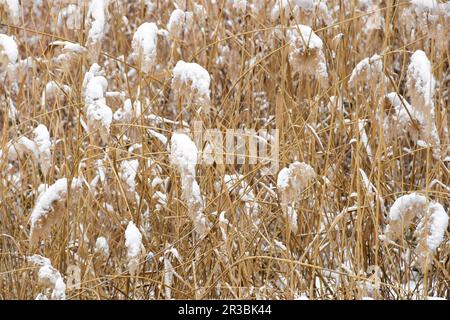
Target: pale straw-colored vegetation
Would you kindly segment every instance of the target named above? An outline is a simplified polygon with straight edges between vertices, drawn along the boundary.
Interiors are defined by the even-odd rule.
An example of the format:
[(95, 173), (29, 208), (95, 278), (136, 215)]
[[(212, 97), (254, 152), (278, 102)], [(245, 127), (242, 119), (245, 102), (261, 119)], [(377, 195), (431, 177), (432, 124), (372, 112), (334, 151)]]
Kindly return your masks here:
[[(448, 223), (450, 196), (449, 114), (450, 62), (450, 2), (431, 0), (213, 0), (21, 0), (0, 0), (0, 299), (298, 299), (413, 299), (450, 298), (450, 242)], [(249, 157), (250, 143), (241, 161), (226, 162), (214, 142), (196, 143), (197, 127), (225, 132), (237, 128), (264, 147), (278, 146), (279, 167), (271, 173), (269, 161)]]

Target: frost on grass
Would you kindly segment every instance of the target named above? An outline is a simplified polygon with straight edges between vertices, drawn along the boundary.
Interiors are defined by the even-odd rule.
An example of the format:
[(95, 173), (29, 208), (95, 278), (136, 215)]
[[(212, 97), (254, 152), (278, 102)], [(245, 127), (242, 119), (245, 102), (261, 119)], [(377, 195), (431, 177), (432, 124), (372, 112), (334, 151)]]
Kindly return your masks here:
[(173, 133), (171, 140), (171, 144), (170, 163), (175, 166), (180, 175), (181, 181), (182, 198), (185, 201), (188, 208), (188, 213), (194, 225), (194, 228), (199, 236), (201, 237), (205, 236), (209, 229), (209, 226), (207, 218), (203, 212), (203, 200), (201, 195), (200, 188), (196, 180), (196, 175), (195, 168), (198, 157), (198, 150), (195, 144), (186, 134), (180, 133)]
[(435, 80), (432, 71), (431, 64), (426, 55), (422, 50), (416, 50), (412, 56), (407, 72), (407, 81), (406, 85), (411, 102), (411, 106), (415, 110), (416, 118), (418, 122), (420, 131), (420, 138), (425, 141), (428, 145), (432, 147), (432, 154), (435, 159), (440, 159), (440, 141), (435, 122), (435, 114), (433, 97), (435, 92)]
[[(38, 276), (39, 283), (44, 286), (52, 289), (51, 295), (51, 299), (56, 300), (66, 300), (66, 285), (63, 278), (58, 270), (53, 267), (49, 259), (38, 255), (28, 256), (28, 261), (35, 265), (35, 266), (39, 267)], [(47, 299), (45, 294), (40, 294), (42, 299), (44, 296), (46, 300)]]
[(142, 237), (141, 233), (134, 223), (130, 221), (126, 229), (125, 234), (125, 245), (127, 249), (128, 268), (131, 275), (136, 275), (139, 267), (139, 263), (140, 257), (143, 253)]
[(194, 104), (201, 108), (208, 113), (210, 102), (210, 86), (211, 78), (207, 70), (206, 70), (201, 66), (195, 63), (189, 63), (179, 60), (173, 70), (172, 89), (174, 92), (176, 102), (180, 96), (187, 105)]
[(149, 23), (147, 22), (140, 25), (136, 31), (133, 36), (132, 43), (132, 48), (131, 59), (137, 61), (140, 67), (141, 71), (145, 73), (149, 73), (156, 64), (157, 51), (158, 33), (158, 28), (155, 23)]
[(292, 64), (294, 70), (301, 75), (309, 76), (310, 75), (316, 77), (320, 82), (323, 87), (328, 87), (328, 76), (326, 60), (323, 50), (323, 42), (309, 26), (299, 24), (288, 29), (287, 32), (287, 37), (290, 44), (289, 62)]
[[(64, 178), (59, 179), (53, 184), (45, 188), (38, 196), (33, 209), (31, 213), (30, 220), (31, 227), (30, 232), (30, 243), (35, 244), (41, 239), (45, 237), (50, 233), (52, 226), (56, 224), (64, 215), (65, 210), (64, 201), (67, 197), (68, 191), (68, 180)], [(70, 184), (70, 189), (73, 191), (81, 187), (81, 180), (75, 177)]]
[(282, 169), (278, 174), (277, 181), (277, 186), (280, 197), (280, 201), (283, 212), (287, 218), (290, 230), (295, 233), (297, 232), (297, 205), (300, 199), (301, 194), (308, 185), (312, 182), (316, 175), (314, 169), (308, 164), (297, 161)]

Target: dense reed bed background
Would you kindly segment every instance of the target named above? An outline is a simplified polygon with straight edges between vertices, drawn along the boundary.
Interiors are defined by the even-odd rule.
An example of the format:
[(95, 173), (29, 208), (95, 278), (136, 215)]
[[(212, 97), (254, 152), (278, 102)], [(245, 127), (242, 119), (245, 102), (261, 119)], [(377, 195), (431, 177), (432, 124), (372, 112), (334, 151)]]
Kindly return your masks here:
[[(421, 299), (450, 297), (450, 247), (447, 215), (450, 195), (449, 163), (450, 2), (382, 0), (350, 1), (257, 1), (162, 1), (154, 0), (28, 1), (0, 0), (1, 32), (11, 38), (0, 38), (0, 150), (0, 299), (350, 299)], [(279, 168), (274, 174), (265, 174), (266, 162), (185, 165), (182, 160), (193, 136), (195, 121), (201, 121), (203, 128), (268, 130), (267, 145), (277, 143), (270, 130), (278, 128)], [(185, 81), (187, 67), (174, 72), (179, 60), (199, 64), (207, 73), (198, 69)], [(410, 201), (392, 208), (397, 198), (413, 194)], [(173, 137), (176, 129), (187, 132), (178, 140)], [(404, 218), (395, 230), (395, 213)], [(145, 23), (142, 33), (141, 38), (133, 35)], [(14, 60), (14, 46), (17, 42), (18, 57)]]

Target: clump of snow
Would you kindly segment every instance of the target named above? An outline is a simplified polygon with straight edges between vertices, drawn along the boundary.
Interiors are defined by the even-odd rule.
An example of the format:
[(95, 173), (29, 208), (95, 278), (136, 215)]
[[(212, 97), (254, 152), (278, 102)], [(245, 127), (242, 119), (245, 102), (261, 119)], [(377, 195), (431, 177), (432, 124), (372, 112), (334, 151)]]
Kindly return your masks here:
[[(20, 136), (17, 140), (13, 140), (8, 142), (6, 150), (7, 150), (7, 157), (8, 161), (15, 161), (19, 158), (23, 158), (26, 154), (31, 154), (34, 161), (38, 163), (43, 174), (46, 175), (51, 166), (51, 144), (49, 132), (45, 125), (39, 124), (33, 131), (34, 138), (30, 139), (24, 136)], [(3, 153), (0, 149), (0, 157), (3, 157)]]
[[(30, 241), (32, 244), (36, 243), (50, 232), (52, 226), (62, 218), (65, 209), (62, 203), (67, 197), (68, 189), (68, 180), (65, 178), (61, 178), (41, 192), (38, 197), (30, 217), (31, 230), (30, 231)], [(75, 177), (71, 182), (70, 187), (72, 191), (80, 187), (81, 187), (81, 179)]]
[(5, 71), (6, 67), (9, 65), (13, 65), (17, 63), (19, 58), (19, 53), (17, 44), (15, 40), (11, 37), (5, 34), (0, 34), (0, 72)]
[(414, 118), (416, 118), (416, 117), (413, 112), (415, 112), (414, 111), (409, 103), (400, 95), (395, 92), (391, 92), (386, 95), (386, 98), (394, 108), (395, 110), (395, 114), (399, 123), (403, 126), (405, 126), (411, 119), (407, 112)]
[(141, 102), (139, 100), (135, 100), (133, 104), (131, 100), (132, 99), (126, 99), (123, 106), (115, 111), (113, 117), (115, 121), (122, 123), (129, 123), (134, 119), (136, 119), (140, 117), (142, 112)]
[(314, 169), (308, 164), (296, 161), (284, 168), (278, 173), (277, 180), (277, 186), (280, 196), (281, 207), (288, 220), (290, 229), (295, 233), (297, 232), (297, 217), (296, 206), (304, 189), (309, 185), (316, 175)]
[(59, 41), (54, 41), (49, 44), (49, 46), (56, 46), (61, 47), (63, 52), (66, 53), (83, 54), (87, 52), (87, 49), (79, 44), (80, 43), (65, 41), (61, 41), (57, 40)]
[(432, 261), (431, 256), (443, 241), (448, 225), (449, 217), (442, 205), (435, 202), (429, 203), (428, 209), (417, 226), (414, 234), (419, 240), (415, 250), (418, 256), (418, 262), (422, 267), (429, 266)]
[(372, 83), (372, 82), (376, 83), (383, 79), (384, 79), (383, 68), (382, 57), (376, 54), (371, 57), (365, 58), (358, 63), (352, 71), (349, 81), (349, 85), (354, 88), (358, 82), (367, 83)]
[(101, 75), (101, 69), (99, 65), (93, 64), (90, 69), (85, 75), (83, 82), (83, 89), (85, 101), (85, 110), (89, 132), (98, 131), (103, 143), (106, 143), (109, 139), (110, 127), (112, 122), (113, 116), (111, 108), (106, 105), (106, 100), (105, 96), (108, 84), (108, 83), (105, 77)]
[(72, 30), (80, 29), (81, 28), (82, 16), (82, 12), (81, 7), (74, 4), (70, 4), (58, 11), (57, 24), (58, 28), (62, 29), (64, 25), (67, 29)]
[(112, 121), (113, 114), (111, 109), (105, 104), (101, 102), (96, 103), (88, 105), (86, 114), (89, 122), (87, 122), (90, 132), (96, 131), (98, 130), (103, 143), (107, 143), (109, 139), (110, 128)]
[(57, 269), (53, 267), (49, 259), (38, 255), (34, 255), (29, 257), (28, 256), (28, 261), (39, 267), (38, 276), (39, 281), (41, 285), (47, 286), (52, 288), (51, 298), (54, 300), (66, 300), (66, 286), (63, 278)]
[(157, 51), (158, 29), (155, 23), (150, 23), (146, 22), (139, 26), (133, 36), (132, 43), (132, 50), (131, 57), (139, 62), (141, 70), (145, 73), (149, 73), (154, 65), (156, 64)]
[(108, 84), (106, 78), (102, 76), (94, 76), (87, 84), (85, 92), (85, 99), (86, 103), (94, 103), (98, 101), (104, 101), (105, 95), (107, 88)]
[(72, 91), (71, 87), (67, 85), (63, 85), (55, 81), (51, 81), (46, 84), (46, 85), (42, 93), (41, 99), (41, 103), (42, 107), (45, 107), (48, 100), (51, 100), (56, 99), (60, 100), (62, 99)]
[(109, 255), (109, 247), (108, 242), (106, 238), (101, 236), (96, 239), (95, 248), (95, 252), (98, 253), (104, 257), (108, 257)]
[(435, 122), (435, 115), (433, 98), (435, 90), (435, 80), (432, 71), (431, 64), (426, 55), (422, 50), (416, 50), (412, 56), (407, 72), (407, 81), (406, 85), (408, 90), (408, 94), (411, 99), (411, 105), (414, 109), (416, 114), (422, 115), (417, 120), (419, 121), (420, 133), (420, 138), (425, 141), (428, 145), (433, 147), (433, 157), (436, 159), (440, 159), (440, 141)]
[(20, 22), (20, 7), (19, 0), (0, 0), (0, 9), (2, 5), (6, 7), (8, 15), (9, 20), (13, 23), (15, 24), (19, 24)]
[(167, 25), (167, 29), (169, 33), (172, 38), (177, 39), (182, 36), (183, 32), (187, 32), (189, 27), (193, 21), (193, 13), (188, 11), (184, 11), (179, 9), (175, 9), (171, 14), (169, 21)]
[(136, 274), (139, 267), (139, 261), (141, 254), (143, 254), (142, 236), (140, 231), (132, 221), (129, 221), (128, 225), (125, 232), (125, 245), (127, 249), (128, 265), (129, 271), (132, 276)]
[(409, 91), (410, 96), (411, 94), (412, 103), (419, 101), (424, 103), (424, 107), (427, 108), (427, 111), (434, 112), (433, 107), (433, 98), (435, 86), (435, 81), (434, 77), (432, 73), (431, 64), (426, 55), (422, 50), (417, 50), (411, 57), (411, 61), (408, 67), (408, 77), (407, 84)]
[[(7, 152), (7, 157), (8, 161), (14, 161), (19, 158), (21, 158), (26, 154), (30, 153), (36, 161), (39, 157), (36, 145), (32, 140), (24, 136), (20, 136), (17, 140), (13, 140), (8, 143), (6, 148)], [(2, 150), (0, 150), (0, 155), (3, 156)]]
[(412, 193), (400, 197), (396, 199), (389, 212), (388, 219), (389, 217), (389, 223), (386, 229), (386, 235), (392, 239), (396, 239), (402, 235), (404, 230), (409, 227), (413, 220), (417, 214), (425, 211), (427, 206), (427, 199), (423, 196), (416, 193)]
[(370, 33), (378, 31), (384, 31), (385, 22), (384, 18), (382, 14), (382, 11), (378, 5), (374, 4), (370, 4), (367, 10), (367, 12), (368, 12), (372, 13), (367, 17), (367, 19), (364, 24), (364, 32), (370, 36)]
[(107, 8), (109, 0), (91, 0), (89, 6), (87, 16), (90, 22), (91, 26), (88, 33), (88, 38), (92, 43), (96, 43), (101, 42), (106, 32), (107, 20)]
[(311, 75), (317, 78), (324, 87), (328, 86), (327, 80), (328, 76), (326, 61), (323, 49), (323, 42), (309, 26), (298, 24), (288, 29), (286, 33), (288, 41), (290, 42), (290, 46), (289, 61), (292, 65), (295, 71), (302, 75)]
[(139, 196), (136, 192), (136, 183), (135, 179), (138, 171), (139, 163), (138, 159), (132, 159), (128, 160), (123, 160), (120, 165), (119, 174), (120, 178), (126, 185), (126, 191), (130, 198), (137, 201)]
[(417, 13), (434, 13), (439, 10), (440, 6), (439, 7), (439, 2), (436, 0), (409, 0), (410, 4), (414, 6), (414, 8)]
[(170, 161), (172, 165), (175, 165), (181, 174), (187, 174), (191, 175), (195, 177), (195, 167), (197, 163), (198, 154), (198, 150), (195, 144), (186, 134), (180, 133), (173, 133), (171, 140), (171, 148)]
[(257, 226), (260, 222), (258, 215), (259, 211), (259, 205), (256, 199), (255, 194), (253, 190), (247, 182), (244, 176), (237, 174), (231, 175), (224, 175), (223, 181), (227, 190), (230, 194), (235, 196), (238, 201), (242, 201), (244, 204), (244, 212), (250, 217), (253, 224)]
[(201, 66), (195, 63), (189, 63), (179, 60), (173, 70), (172, 88), (175, 92), (176, 97), (183, 96), (184, 99), (189, 99), (189, 102), (203, 106), (209, 106), (210, 100), (210, 85), (211, 79), (209, 73)]
[(329, 14), (327, 6), (325, 1), (319, 0), (279, 0), (271, 7), (270, 16), (271, 19), (274, 20), (278, 19), (282, 15), (288, 20), (292, 13), (296, 21), (301, 21), (304, 23), (313, 25), (314, 21), (319, 18), (323, 20), (327, 23), (331, 23), (331, 17)]
[(195, 144), (186, 134), (180, 133), (174, 133), (171, 138), (170, 159), (170, 163), (176, 167), (181, 177), (181, 181), (182, 197), (186, 203), (188, 208), (188, 213), (194, 225), (195, 230), (201, 237), (205, 236), (209, 229), (208, 221), (203, 212), (203, 200), (201, 195), (200, 188), (196, 180), (196, 175), (195, 168), (198, 157), (198, 150)]
[(89, 29), (87, 38), (86, 45), (89, 49), (89, 53), (92, 61), (97, 61), (100, 51), (103, 40), (107, 31), (108, 24), (107, 23), (108, 8), (109, 0), (91, 0), (88, 7), (87, 16), (86, 20), (89, 26)]
[(417, 260), (420, 266), (424, 267), (432, 263), (431, 255), (438, 247), (442, 242), (448, 226), (448, 215), (442, 205), (438, 203), (428, 201), (426, 197), (415, 193), (411, 193), (400, 197), (393, 204), (389, 212), (389, 223), (385, 231), (386, 236), (391, 240), (395, 240), (401, 237), (406, 229), (408, 229), (412, 223), (414, 218), (418, 217), (419, 221), (415, 230), (414, 235), (418, 241), (415, 251), (417, 255)]
[(40, 123), (33, 131), (35, 144), (36, 144), (38, 156), (38, 160), (43, 174), (46, 176), (51, 166), (51, 148), (52, 144), (50, 140), (50, 136), (48, 130), (46, 126)]

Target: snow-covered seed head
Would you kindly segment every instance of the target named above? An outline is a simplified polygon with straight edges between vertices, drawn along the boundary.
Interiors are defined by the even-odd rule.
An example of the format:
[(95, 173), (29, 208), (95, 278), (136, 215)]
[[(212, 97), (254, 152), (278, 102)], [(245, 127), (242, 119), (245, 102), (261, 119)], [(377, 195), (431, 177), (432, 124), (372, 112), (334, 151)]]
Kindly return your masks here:
[(193, 20), (193, 13), (184, 11), (179, 9), (175, 9), (171, 14), (169, 21), (167, 25), (167, 29), (170, 35), (173, 39), (177, 39), (182, 36), (183, 32), (187, 32), (192, 24)]
[(106, 105), (106, 100), (105, 96), (108, 84), (106, 78), (100, 74), (102, 74), (100, 66), (97, 64), (93, 64), (85, 75), (82, 86), (85, 100), (85, 110), (89, 132), (98, 131), (103, 143), (108, 143), (110, 136), (110, 128), (113, 117), (112, 109)]
[(66, 300), (66, 285), (63, 278), (58, 270), (53, 267), (49, 259), (38, 255), (34, 255), (29, 257), (28, 256), (28, 261), (39, 267), (38, 275), (39, 283), (44, 286), (52, 288), (51, 299), (54, 300)]
[(435, 80), (432, 71), (431, 64), (425, 53), (421, 50), (417, 50), (411, 57), (411, 61), (408, 67), (407, 74), (407, 83), (408, 93), (411, 98), (412, 104), (419, 108), (423, 108), (423, 110), (434, 113), (434, 105), (433, 100), (435, 85)]
[(179, 60), (173, 70), (172, 87), (176, 98), (183, 97), (183, 103), (198, 105), (200, 107), (204, 107), (209, 112), (210, 98), (210, 86), (211, 78), (207, 70), (195, 63), (189, 63)]
[(138, 159), (132, 159), (128, 160), (123, 160), (120, 165), (119, 171), (119, 175), (121, 179), (125, 185), (125, 190), (127, 197), (133, 201), (138, 200), (139, 196), (136, 190), (136, 181), (135, 181), (139, 166), (139, 162)]
[(142, 112), (141, 101), (137, 100), (136, 99), (134, 103), (132, 103), (131, 99), (126, 99), (122, 108), (117, 109), (113, 116), (114, 120), (115, 121), (121, 123), (130, 123), (131, 121), (140, 117)]
[(88, 34), (88, 42), (95, 43), (101, 42), (106, 32), (107, 22), (107, 9), (109, 0), (91, 0), (89, 5), (88, 12), (87, 17), (88, 15), (88, 20), (90, 27)]
[(413, 234), (417, 240), (417, 245), (415, 249), (418, 264), (423, 268), (432, 264), (432, 255), (443, 241), (448, 225), (448, 215), (442, 205), (438, 203), (428, 201), (426, 197), (415, 193), (402, 196), (397, 199), (392, 206), (389, 212), (389, 220), (386, 228), (385, 233), (389, 240), (395, 240), (402, 237), (404, 233), (410, 226), (417, 217), (419, 222)]
[(284, 194), (285, 201), (289, 202), (296, 201), (301, 193), (311, 182), (315, 178), (316, 174), (313, 168), (309, 165), (305, 163), (296, 161), (289, 165), (289, 167), (283, 168), (279, 173), (277, 179), (277, 184), (278, 190), (282, 196), (282, 199)]
[(78, 30), (81, 28), (82, 16), (82, 7), (74, 4), (70, 4), (60, 10), (59, 10), (57, 18), (57, 25), (59, 29), (67, 28), (69, 30)]
[(42, 173), (46, 176), (51, 166), (51, 145), (50, 136), (48, 130), (46, 126), (40, 123), (33, 131), (34, 135), (34, 141), (36, 145), (38, 153), (38, 159)]
[(197, 163), (198, 155), (198, 151), (197, 147), (193, 141), (186, 134), (182, 133), (173, 133), (171, 140), (171, 146), (170, 161), (172, 165), (176, 166), (177, 170), (183, 175), (190, 175), (195, 177), (195, 167)]
[(47, 101), (53, 100), (57, 100), (59, 101), (63, 100), (65, 96), (70, 94), (72, 90), (70, 86), (61, 84), (55, 81), (51, 81), (46, 84), (41, 97), (41, 105), (44, 109), (47, 105)]
[(418, 264), (423, 268), (431, 265), (432, 261), (432, 255), (437, 249), (444, 239), (445, 233), (447, 229), (449, 217), (442, 205), (435, 202), (429, 204), (427, 212), (421, 219), (414, 233), (418, 241), (415, 251), (418, 257), (417, 260)]
[(198, 150), (195, 144), (186, 134), (180, 133), (173, 133), (171, 140), (171, 149), (170, 160), (171, 164), (175, 166), (181, 177), (181, 183), (182, 197), (188, 208), (188, 214), (194, 225), (195, 230), (201, 237), (205, 236), (210, 227), (207, 219), (203, 212), (203, 200), (201, 194), (200, 188), (196, 180), (196, 175), (195, 168), (198, 157)]
[(92, 61), (97, 61), (100, 51), (103, 40), (107, 31), (108, 23), (108, 8), (109, 0), (90, 0), (86, 20), (89, 26), (89, 29), (87, 38), (86, 45), (89, 49), (89, 53)]
[(15, 65), (18, 61), (19, 57), (19, 53), (17, 44), (15, 40), (11, 37), (5, 34), (0, 34), (0, 73), (4, 72), (8, 65)]
[(7, 14), (8, 20), (17, 26), (20, 22), (20, 8), (19, 0), (0, 0), (0, 8), (4, 7)]
[(350, 77), (349, 82), (350, 87), (356, 87), (357, 83), (361, 82), (365, 84), (368, 83), (376, 83), (380, 81), (380, 79), (384, 79), (383, 68), (382, 57), (376, 54), (371, 57), (368, 57), (360, 61), (355, 67), (352, 72)]
[(319, 80), (323, 87), (328, 87), (328, 75), (326, 61), (323, 49), (323, 42), (309, 26), (299, 24), (288, 29), (286, 33), (288, 41), (290, 42), (290, 46), (289, 61), (292, 65), (294, 70), (303, 75), (310, 75)]
[(87, 124), (90, 132), (97, 131), (99, 134), (104, 144), (108, 142), (110, 137), (110, 127), (112, 122), (113, 114), (111, 109), (105, 104), (101, 102), (95, 102), (87, 106), (87, 110), (86, 114), (88, 119)]
[(109, 251), (110, 253), (108, 242), (106, 238), (101, 236), (96, 239), (95, 248), (95, 252), (106, 258), (107, 257), (109, 256)]
[(426, 55), (422, 50), (416, 50), (412, 56), (407, 72), (407, 81), (406, 85), (410, 99), (411, 97), (411, 105), (416, 114), (420, 129), (420, 136), (428, 145), (433, 146), (433, 157), (436, 159), (440, 159), (440, 139), (436, 128), (435, 117), (434, 104), (433, 100), (435, 88), (435, 80), (432, 71), (431, 64)]
[(132, 276), (136, 274), (138, 270), (140, 257), (143, 253), (142, 237), (141, 233), (134, 223), (130, 221), (126, 229), (125, 234), (125, 245), (127, 249), (128, 267), (129, 271)]
[(428, 202), (425, 196), (420, 195), (416, 193), (406, 195), (402, 196), (396, 199), (394, 203), (390, 209), (388, 217), (389, 223), (385, 231), (386, 234), (389, 238), (394, 240), (400, 238), (403, 234), (404, 230), (408, 228), (413, 221), (414, 218), (418, 215), (423, 215), (427, 208)]
[[(53, 225), (59, 221), (63, 216), (64, 209), (63, 201), (67, 198), (68, 188), (68, 182), (66, 178), (61, 178), (41, 192), (37, 198), (36, 202), (30, 217), (31, 230), (30, 231), (30, 242), (33, 244), (37, 243), (40, 239), (48, 235)], [(77, 178), (72, 180), (70, 187), (72, 190), (81, 187), (81, 180)]]
[(287, 218), (290, 228), (295, 234), (297, 231), (297, 214), (296, 210), (297, 204), (304, 189), (312, 182), (316, 175), (314, 169), (308, 164), (296, 161), (284, 168), (278, 173), (277, 182), (277, 186), (280, 197), (280, 201), (283, 212)]
[(150, 23), (146, 22), (139, 26), (133, 36), (132, 43), (132, 50), (131, 57), (137, 61), (143, 73), (149, 73), (156, 64), (157, 52), (158, 28), (155, 23)]

